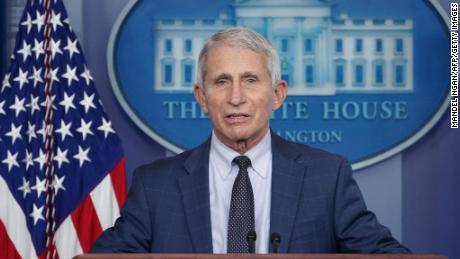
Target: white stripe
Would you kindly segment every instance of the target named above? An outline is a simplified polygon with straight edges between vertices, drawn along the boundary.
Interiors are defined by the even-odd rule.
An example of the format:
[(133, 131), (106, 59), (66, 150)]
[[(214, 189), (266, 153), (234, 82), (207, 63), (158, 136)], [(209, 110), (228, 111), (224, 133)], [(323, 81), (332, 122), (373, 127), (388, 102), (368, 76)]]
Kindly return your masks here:
[(31, 236), (29, 231), (27, 227), (26, 218), (29, 215), (25, 216), (22, 210), (10, 192), (8, 186), (3, 177), (0, 177), (0, 219), (3, 223), (10, 239), (14, 245), (17, 251), (22, 258), (37, 258), (36, 252), (32, 242)]
[(70, 213), (59, 227), (56, 232), (55, 239), (55, 243), (56, 249), (60, 258), (72, 258), (75, 256), (83, 253), (77, 234), (75, 227), (72, 221)]
[(117, 218), (119, 217), (119, 209), (117, 200), (114, 191), (110, 175), (109, 173), (96, 187), (90, 194), (92, 201), (100, 223), (103, 231), (104, 230), (112, 226)]

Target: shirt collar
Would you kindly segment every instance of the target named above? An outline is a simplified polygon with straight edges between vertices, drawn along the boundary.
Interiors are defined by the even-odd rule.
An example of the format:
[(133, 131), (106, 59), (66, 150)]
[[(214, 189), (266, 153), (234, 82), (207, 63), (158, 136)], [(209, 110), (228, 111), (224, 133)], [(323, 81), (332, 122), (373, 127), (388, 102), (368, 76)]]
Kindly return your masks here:
[[(244, 154), (250, 158), (251, 162), (251, 166), (258, 175), (263, 178), (267, 177), (269, 166), (271, 166), (271, 148), (271, 141), (270, 130), (268, 130), (265, 136), (253, 147)], [(218, 164), (222, 165), (219, 172), (224, 180), (230, 175), (232, 167), (232, 160), (236, 157), (240, 155), (239, 153), (227, 146), (219, 140), (213, 130), (211, 140), (211, 152), (213, 152), (214, 158)]]

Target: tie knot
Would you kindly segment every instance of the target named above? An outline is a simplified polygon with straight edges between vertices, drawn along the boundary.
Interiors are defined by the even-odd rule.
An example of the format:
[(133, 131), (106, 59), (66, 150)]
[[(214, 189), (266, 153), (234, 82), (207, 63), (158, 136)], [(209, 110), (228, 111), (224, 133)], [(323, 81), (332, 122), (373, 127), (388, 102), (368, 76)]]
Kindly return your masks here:
[(233, 159), (233, 163), (237, 164), (240, 170), (242, 169), (247, 170), (247, 169), (251, 164), (251, 160), (246, 156), (238, 156)]

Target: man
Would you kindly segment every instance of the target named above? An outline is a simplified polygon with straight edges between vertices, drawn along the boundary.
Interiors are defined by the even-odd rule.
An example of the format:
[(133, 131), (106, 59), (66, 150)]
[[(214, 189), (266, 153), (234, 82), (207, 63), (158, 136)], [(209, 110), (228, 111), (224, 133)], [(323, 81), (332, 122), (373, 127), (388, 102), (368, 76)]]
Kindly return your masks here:
[(352, 178), (350, 164), (341, 157), (302, 145), (285, 141), (269, 130), (270, 113), (281, 106), (287, 95), (287, 83), (280, 79), (279, 57), (268, 41), (254, 31), (241, 28), (229, 28), (216, 33), (206, 43), (199, 56), (198, 79), (194, 91), (195, 98), (205, 112), (209, 113), (213, 128), (212, 136), (200, 146), (171, 158), (163, 159), (137, 169), (134, 174), (132, 186), (120, 217), (112, 228), (105, 231), (92, 248), (94, 252), (219, 253), (247, 252), (254, 248), (257, 253), (265, 253), (277, 250), (282, 253), (334, 253), (338, 252), (383, 253), (406, 253), (410, 251), (393, 239), (388, 229), (379, 224), (374, 214), (367, 210), (357, 184)]

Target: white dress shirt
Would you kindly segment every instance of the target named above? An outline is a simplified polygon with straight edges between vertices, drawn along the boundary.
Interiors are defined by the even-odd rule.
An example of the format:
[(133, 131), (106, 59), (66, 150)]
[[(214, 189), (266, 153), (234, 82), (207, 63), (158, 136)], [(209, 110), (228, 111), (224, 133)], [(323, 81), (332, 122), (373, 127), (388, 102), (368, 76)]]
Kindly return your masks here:
[[(209, 162), (209, 181), (213, 252), (216, 253), (227, 253), (227, 233), (230, 203), (233, 185), (238, 173), (238, 166), (232, 163), (233, 159), (240, 154), (224, 144), (212, 133)], [(249, 175), (254, 195), (255, 223), (255, 230), (257, 234), (255, 253), (268, 253), (270, 218), (271, 194), (272, 160), (271, 140), (270, 131), (268, 131), (261, 141), (244, 154), (250, 158), (252, 166), (248, 168)]]

